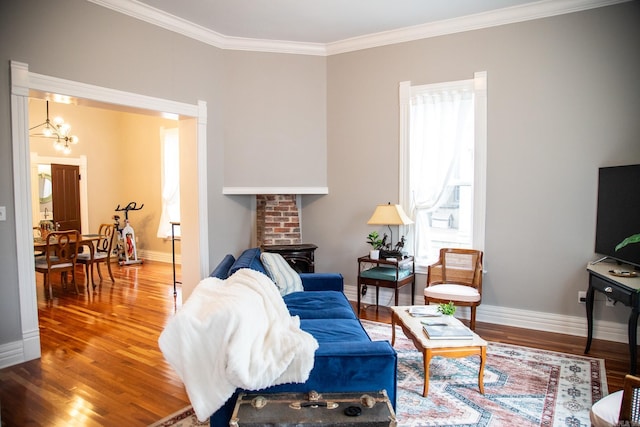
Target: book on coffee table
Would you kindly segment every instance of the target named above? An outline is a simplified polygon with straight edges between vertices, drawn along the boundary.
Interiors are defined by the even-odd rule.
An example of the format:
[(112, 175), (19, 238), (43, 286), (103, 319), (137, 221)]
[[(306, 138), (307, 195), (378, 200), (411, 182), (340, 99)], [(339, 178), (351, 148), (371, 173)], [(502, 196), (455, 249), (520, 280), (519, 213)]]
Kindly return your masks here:
[(424, 306), (412, 306), (408, 308), (409, 314), (414, 317), (439, 317), (443, 314), (437, 311), (439, 306), (434, 305), (428, 305)]
[(423, 324), (423, 329), (427, 336), (431, 340), (451, 340), (458, 339), (462, 340), (467, 339), (473, 339), (473, 334), (470, 329), (463, 325), (451, 325), (444, 323), (436, 323), (435, 322), (428, 324)]

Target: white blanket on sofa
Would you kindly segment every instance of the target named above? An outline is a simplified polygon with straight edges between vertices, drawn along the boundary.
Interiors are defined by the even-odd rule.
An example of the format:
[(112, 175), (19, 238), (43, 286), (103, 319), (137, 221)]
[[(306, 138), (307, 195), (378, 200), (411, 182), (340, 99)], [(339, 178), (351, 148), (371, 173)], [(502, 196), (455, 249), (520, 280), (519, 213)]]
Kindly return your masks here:
[(241, 269), (225, 281), (210, 277), (201, 281), (183, 306), (169, 322), (160, 336), (159, 345), (164, 357), (178, 374), (183, 382), (198, 419), (203, 421), (224, 404), (237, 388), (255, 390), (274, 385), (285, 383), (306, 381), (314, 363), (314, 354), (319, 345), (314, 337), (299, 328), (299, 318), (290, 315), (274, 283), (264, 274), (248, 269)]

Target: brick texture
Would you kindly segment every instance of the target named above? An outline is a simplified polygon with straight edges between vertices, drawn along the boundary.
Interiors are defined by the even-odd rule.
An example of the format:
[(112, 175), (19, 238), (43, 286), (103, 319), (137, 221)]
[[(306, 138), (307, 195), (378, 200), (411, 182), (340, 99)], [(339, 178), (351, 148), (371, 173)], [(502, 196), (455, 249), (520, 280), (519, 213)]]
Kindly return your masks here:
[(298, 209), (295, 195), (256, 195), (256, 208), (257, 242), (258, 246), (263, 245), (276, 245), (297, 244), (301, 244), (301, 233)]

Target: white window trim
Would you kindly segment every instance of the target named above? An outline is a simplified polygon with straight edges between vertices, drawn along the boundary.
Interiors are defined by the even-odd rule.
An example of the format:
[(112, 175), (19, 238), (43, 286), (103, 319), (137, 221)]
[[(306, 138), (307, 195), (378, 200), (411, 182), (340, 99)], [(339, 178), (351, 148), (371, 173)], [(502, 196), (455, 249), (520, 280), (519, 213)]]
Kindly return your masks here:
[[(487, 151), (487, 71), (474, 72), (474, 99), (475, 127), (474, 158), (474, 196), (473, 229), (472, 242), (474, 248), (484, 251), (485, 243), (486, 208), (486, 173)], [(412, 87), (410, 81), (404, 81), (399, 84), (400, 121), (399, 136), (399, 157), (400, 161), (399, 170), (399, 200), (405, 211), (409, 212), (410, 198), (408, 185), (409, 179), (409, 125), (410, 101)], [(426, 266), (416, 266), (416, 273), (427, 274)], [(407, 234), (406, 226), (401, 226), (400, 234)]]

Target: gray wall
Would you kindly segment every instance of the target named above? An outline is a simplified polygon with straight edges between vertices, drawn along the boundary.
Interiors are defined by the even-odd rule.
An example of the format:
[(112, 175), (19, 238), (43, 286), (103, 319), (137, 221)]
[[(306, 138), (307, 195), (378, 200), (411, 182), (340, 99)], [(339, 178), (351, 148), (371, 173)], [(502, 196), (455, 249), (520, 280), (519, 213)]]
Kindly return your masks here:
[[(474, 71), (487, 70), (489, 79), (487, 217), (485, 304), (580, 316), (584, 309), (575, 303), (577, 290), (586, 288), (585, 262), (593, 258), (597, 167), (640, 162), (640, 92), (637, 77), (640, 5), (636, 2), (562, 16), (332, 56), (327, 58), (223, 51), (80, 0), (57, 0), (54, 8), (45, 0), (23, 0), (0, 3), (0, 120), (0, 205), (7, 206), (8, 220), (0, 223), (0, 345), (20, 339), (10, 127), (9, 60), (27, 62), (33, 72), (192, 104), (201, 99), (208, 103), (208, 184), (210, 263), (214, 266), (227, 251), (236, 254), (250, 243), (250, 196), (222, 196), (224, 185), (244, 185), (242, 170), (249, 176), (254, 173), (243, 154), (254, 149), (264, 155), (263, 163), (281, 164), (283, 150), (290, 154), (292, 137), (306, 136), (304, 151), (295, 160), (317, 159), (320, 167), (309, 168), (321, 178), (325, 167), (329, 195), (303, 197), (303, 240), (318, 244), (317, 270), (343, 272), (348, 285), (355, 283), (356, 257), (365, 253), (366, 221), (376, 204), (398, 200), (398, 82), (411, 79), (415, 84), (470, 78)], [(242, 83), (246, 77), (257, 98), (272, 110), (265, 117), (263, 108), (243, 109), (238, 97), (247, 89)], [(623, 309), (596, 314), (601, 317), (616, 316), (623, 322)], [(302, 93), (280, 91), (289, 82)], [(318, 103), (293, 109), (304, 98)], [(265, 140), (276, 145), (264, 152)], [(51, 26), (51, 22), (72, 24)]]
[(326, 124), (326, 57), (278, 54), (238, 51), (225, 51), (225, 88), (228, 95), (225, 101), (225, 132), (224, 187), (327, 187)]
[[(241, 154), (253, 148), (244, 143), (249, 139), (260, 149), (265, 140), (271, 142), (274, 154), (290, 148), (292, 138), (299, 139), (305, 132), (310, 133), (304, 158), (297, 154), (298, 164), (307, 161), (306, 153), (312, 153), (307, 170), (317, 170), (316, 178), (319, 182), (326, 181), (326, 100), (326, 59), (308, 56), (249, 54), (228, 52), (125, 16), (84, 0), (58, 0), (53, 7), (47, 0), (0, 1), (0, 76), (0, 206), (6, 206), (8, 220), (0, 223), (0, 345), (20, 340), (21, 334), (17, 277), (10, 108), (10, 60), (28, 63), (30, 72), (192, 104), (200, 100), (207, 101), (207, 171), (208, 189), (210, 265), (214, 266), (229, 252), (237, 254), (251, 243), (251, 205), (249, 196), (222, 196), (227, 159), (234, 169), (241, 167), (252, 169)], [(270, 127), (261, 133), (260, 128), (265, 122), (265, 109), (244, 109), (242, 120), (230, 113), (236, 114), (241, 105), (238, 98), (246, 94), (242, 78), (248, 79), (255, 98), (267, 106)], [(277, 89), (285, 86), (289, 81), (296, 92), (281, 93)], [(234, 151), (235, 144), (245, 145), (243, 152)], [(271, 163), (263, 155), (258, 165)], [(227, 150), (238, 157), (226, 156)], [(230, 75), (242, 69), (242, 75)], [(227, 138), (234, 146), (226, 147)], [(248, 64), (255, 68), (241, 69)]]
[[(349, 284), (355, 284), (356, 256), (366, 254), (365, 236), (372, 228), (365, 224), (377, 203), (398, 202), (398, 82), (407, 80), (420, 84), (472, 78), (475, 71), (488, 71), (488, 139), (486, 240), (486, 274), (483, 289), (483, 304), (584, 317), (584, 305), (577, 305), (577, 291), (587, 289), (586, 263), (594, 258), (595, 211), (597, 194), (597, 169), (601, 166), (640, 163), (640, 84), (637, 76), (640, 59), (640, 1), (589, 11), (332, 56), (328, 60), (328, 146), (330, 195), (309, 199), (303, 216), (305, 240), (316, 242), (322, 250), (317, 262), (321, 269), (343, 271)], [(627, 309), (596, 309), (598, 317), (628, 317)], [(325, 220), (337, 211), (341, 212), (331, 221)]]

